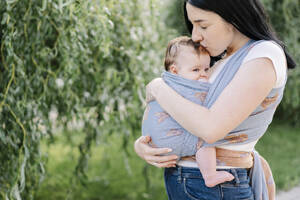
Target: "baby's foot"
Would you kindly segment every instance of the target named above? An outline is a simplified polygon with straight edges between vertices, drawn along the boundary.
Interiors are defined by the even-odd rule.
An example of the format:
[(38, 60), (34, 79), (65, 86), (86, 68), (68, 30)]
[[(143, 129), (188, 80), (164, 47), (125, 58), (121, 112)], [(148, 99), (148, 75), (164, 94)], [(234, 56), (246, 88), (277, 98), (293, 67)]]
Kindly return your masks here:
[(213, 187), (219, 184), (224, 182), (233, 180), (234, 178), (234, 176), (230, 173), (226, 171), (216, 171), (216, 173), (211, 175), (208, 175), (204, 176), (205, 184), (208, 187)]

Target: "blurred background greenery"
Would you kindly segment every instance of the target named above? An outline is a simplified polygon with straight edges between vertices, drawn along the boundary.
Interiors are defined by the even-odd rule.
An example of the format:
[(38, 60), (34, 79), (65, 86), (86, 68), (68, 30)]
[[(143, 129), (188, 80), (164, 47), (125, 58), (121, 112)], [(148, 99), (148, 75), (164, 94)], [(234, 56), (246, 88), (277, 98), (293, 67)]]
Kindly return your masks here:
[[(0, 5), (1, 26), (0, 39), (1, 53), (0, 62), (0, 199), (84, 199), (107, 200), (122, 199), (126, 200), (155, 199), (166, 199), (163, 181), (163, 170), (147, 165), (133, 152), (133, 142), (140, 134), (141, 119), (145, 103), (145, 84), (163, 71), (163, 55), (168, 41), (177, 36), (187, 34), (182, 15), (182, 0), (131, 0), (28, 0), (24, 1), (10, 0), (1, 0)], [(267, 133), (258, 143), (257, 149), (270, 162), (278, 189), (287, 189), (300, 183), (299, 155), (300, 111), (300, 66), (290, 71), (284, 98), (276, 114), (275, 119)], [(299, 1), (281, 0), (263, 0), (271, 21), (280, 38), (284, 41), (297, 63), (300, 63), (300, 20), (300, 12)]]

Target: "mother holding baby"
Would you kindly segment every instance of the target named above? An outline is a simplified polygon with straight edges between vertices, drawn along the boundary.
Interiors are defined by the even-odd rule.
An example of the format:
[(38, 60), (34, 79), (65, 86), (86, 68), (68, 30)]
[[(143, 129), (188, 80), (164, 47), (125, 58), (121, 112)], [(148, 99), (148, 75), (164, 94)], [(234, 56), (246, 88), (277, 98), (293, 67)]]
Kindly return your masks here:
[(295, 68), (295, 63), (286, 51), (283, 43), (277, 38), (268, 22), (262, 5), (259, 0), (187, 0), (184, 4), (185, 18), (187, 26), (192, 35), (192, 40), (198, 43), (208, 51), (211, 57), (215, 57), (223, 54), (224, 56), (214, 64), (212, 74), (209, 78), (210, 87), (207, 96), (207, 103), (202, 106), (185, 99), (165, 83), (163, 79), (157, 78), (150, 82), (147, 87), (147, 96), (155, 99), (163, 109), (185, 129), (204, 141), (203, 147), (216, 147), (217, 165), (217, 170), (224, 170), (234, 175), (234, 180), (223, 183), (213, 187), (206, 187), (204, 180), (193, 157), (184, 157), (177, 161), (177, 155), (164, 155), (171, 149), (163, 148), (154, 148), (149, 145), (151, 138), (143, 135), (135, 141), (135, 150), (138, 155), (147, 162), (152, 165), (165, 168), (165, 183), (168, 196), (170, 200), (200, 199), (217, 200), (247, 199), (264, 200), (275, 198), (275, 184), (267, 162), (254, 150), (255, 144), (264, 133), (271, 122), (275, 111), (282, 98), (287, 76), (287, 68)]

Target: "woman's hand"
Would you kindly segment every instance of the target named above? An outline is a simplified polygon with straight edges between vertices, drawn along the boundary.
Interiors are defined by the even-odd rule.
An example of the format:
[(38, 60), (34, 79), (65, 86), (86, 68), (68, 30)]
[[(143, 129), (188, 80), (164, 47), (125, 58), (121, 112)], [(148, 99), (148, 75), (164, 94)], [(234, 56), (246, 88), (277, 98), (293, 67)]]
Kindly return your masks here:
[(159, 168), (168, 167), (175, 167), (177, 157), (176, 155), (172, 155), (162, 156), (160, 155), (165, 154), (170, 152), (173, 150), (166, 148), (156, 148), (150, 147), (148, 143), (152, 140), (151, 139), (150, 136), (141, 136), (135, 141), (134, 148), (137, 154), (148, 163), (155, 166)]
[(163, 79), (161, 78), (156, 78), (151, 81), (151, 82), (147, 84), (146, 89), (146, 102), (149, 103), (150, 101), (154, 101), (155, 99), (155, 95), (158, 90), (157, 90), (160, 85), (164, 83)]

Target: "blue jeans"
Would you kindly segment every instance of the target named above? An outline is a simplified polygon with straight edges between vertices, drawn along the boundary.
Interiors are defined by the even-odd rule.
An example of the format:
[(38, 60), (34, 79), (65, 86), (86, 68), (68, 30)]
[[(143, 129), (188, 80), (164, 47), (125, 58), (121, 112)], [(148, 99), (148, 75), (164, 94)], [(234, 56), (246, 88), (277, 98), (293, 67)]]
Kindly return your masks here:
[(169, 200), (254, 200), (253, 193), (251, 188), (248, 181), (250, 181), (247, 169), (221, 169), (229, 172), (235, 177), (234, 180), (220, 184), (212, 188), (206, 187), (204, 180), (198, 168), (193, 168), (177, 166), (173, 168), (166, 168), (164, 173), (165, 183), (166, 188)]

